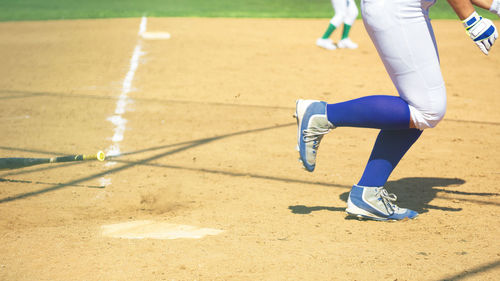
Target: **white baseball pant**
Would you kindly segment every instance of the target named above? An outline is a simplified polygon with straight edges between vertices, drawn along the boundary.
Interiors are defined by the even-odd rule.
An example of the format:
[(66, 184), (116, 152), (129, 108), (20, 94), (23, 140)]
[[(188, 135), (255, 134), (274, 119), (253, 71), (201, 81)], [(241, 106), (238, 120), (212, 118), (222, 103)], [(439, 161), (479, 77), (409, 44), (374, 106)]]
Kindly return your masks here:
[(428, 9), (434, 4), (436, 0), (361, 0), (361, 10), (365, 26), (384, 64), (387, 71), (401, 98), (409, 104), (411, 118), (418, 129), (434, 128), (444, 116), (446, 109), (446, 91), (441, 72), (437, 47), (433, 31), (428, 14)]
[(331, 0), (335, 13), (334, 17), (329, 21), (333, 26), (338, 27), (343, 23), (350, 25), (354, 25), (353, 24), (358, 15), (358, 10), (356, 4), (353, 0)]

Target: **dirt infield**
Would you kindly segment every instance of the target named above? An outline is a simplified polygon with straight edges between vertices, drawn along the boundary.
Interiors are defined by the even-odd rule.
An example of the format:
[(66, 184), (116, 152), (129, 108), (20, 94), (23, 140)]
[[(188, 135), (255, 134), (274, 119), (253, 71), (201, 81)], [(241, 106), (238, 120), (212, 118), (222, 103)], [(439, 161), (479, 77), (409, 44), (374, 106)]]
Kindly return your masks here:
[[(344, 211), (349, 188), (359, 178), (376, 136), (377, 130), (339, 128), (323, 139), (315, 173), (304, 172), (297, 161), (295, 121), (292, 117), (296, 98), (309, 98), (337, 102), (372, 94), (396, 94), (394, 89), (360, 21), (352, 29), (352, 39), (360, 44), (360, 49), (328, 51), (316, 47), (313, 42), (323, 31), (328, 20), (148, 18), (147, 31), (170, 32), (169, 40), (145, 40), (138, 35), (141, 19), (129, 19), (0, 23), (0, 157), (49, 157), (78, 153), (88, 153), (118, 145), (123, 156), (107, 162), (78, 162), (0, 171), (0, 280), (463, 280), (497, 280), (500, 275), (500, 187), (500, 133), (500, 47), (494, 47), (490, 56), (483, 56), (465, 35), (459, 21), (434, 21), (448, 95), (448, 110), (444, 121), (436, 128), (425, 132), (396, 169), (387, 188), (398, 195), (398, 204), (421, 212), (417, 220), (394, 223), (362, 221), (347, 218)], [(198, 239), (130, 239), (105, 236), (103, 225), (140, 221), (189, 226), (220, 231)], [(124, 140), (112, 139), (121, 133)]]

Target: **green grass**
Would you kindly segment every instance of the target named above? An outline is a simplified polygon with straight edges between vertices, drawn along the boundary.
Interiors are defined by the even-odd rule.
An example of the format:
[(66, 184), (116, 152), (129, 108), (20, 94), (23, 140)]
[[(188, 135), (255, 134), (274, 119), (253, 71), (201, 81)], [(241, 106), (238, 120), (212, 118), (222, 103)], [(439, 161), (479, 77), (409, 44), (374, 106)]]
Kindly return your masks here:
[[(330, 0), (0, 0), (0, 21), (48, 20), (71, 19), (140, 17), (144, 15), (151, 17), (240, 17), (263, 18), (328, 18), (334, 15)], [(445, 0), (440, 0), (431, 10), (431, 18), (446, 18), (453, 19), (457, 18)], [(483, 15), (488, 14), (483, 11)]]

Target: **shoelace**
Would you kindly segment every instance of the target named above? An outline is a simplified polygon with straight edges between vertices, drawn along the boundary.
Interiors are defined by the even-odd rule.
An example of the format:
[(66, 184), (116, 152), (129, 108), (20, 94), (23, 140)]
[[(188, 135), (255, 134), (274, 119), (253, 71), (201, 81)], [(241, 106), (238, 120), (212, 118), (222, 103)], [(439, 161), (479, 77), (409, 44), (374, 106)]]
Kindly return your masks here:
[(377, 191), (376, 195), (377, 197), (380, 196), (380, 197), (383, 201), (384, 205), (390, 207), (393, 212), (396, 212), (399, 208), (398, 206), (393, 203), (394, 202), (397, 200), (397, 196), (395, 194), (391, 193), (389, 194), (387, 190), (385, 188), (381, 188)]
[(329, 128), (326, 129), (322, 128), (312, 127), (312, 128), (304, 130), (303, 131), (303, 141), (306, 143), (313, 141), (316, 141), (313, 146), (315, 150), (318, 146), (323, 136), (324, 135), (330, 132), (333, 129)]

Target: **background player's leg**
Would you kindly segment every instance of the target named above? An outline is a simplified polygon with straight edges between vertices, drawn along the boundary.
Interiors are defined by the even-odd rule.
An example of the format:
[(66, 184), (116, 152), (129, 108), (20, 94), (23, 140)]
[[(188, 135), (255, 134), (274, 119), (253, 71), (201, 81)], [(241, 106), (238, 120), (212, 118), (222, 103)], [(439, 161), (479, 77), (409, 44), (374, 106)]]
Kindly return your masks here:
[(316, 44), (318, 46), (330, 50), (338, 48), (333, 44), (333, 42), (330, 38), (331, 35), (336, 28), (341, 25), (345, 16), (347, 3), (346, 0), (332, 0), (332, 5), (334, 9), (335, 13), (334, 17), (330, 21), (329, 25), (322, 37), (317, 39)]
[(359, 46), (349, 38), (349, 35), (351, 28), (355, 21), (358, 15), (358, 9), (354, 0), (347, 0), (346, 10), (346, 14), (344, 19), (344, 23), (342, 35), (341, 39), (338, 43), (337, 46), (340, 48), (344, 48), (355, 49)]
[(345, 39), (349, 37), (350, 29), (351, 29), (351, 25), (344, 23), (343, 28), (341, 39)]
[(336, 28), (337, 27), (330, 23), (329, 24), (326, 31), (325, 32), (321, 38), (324, 39), (328, 39)]
[(329, 50), (333, 50), (337, 48), (334, 44), (332, 40), (329, 38), (333, 32), (336, 28), (337, 27), (330, 22), (327, 29), (323, 35), (323, 36), (317, 39), (316, 41), (316, 45), (325, 49)]

